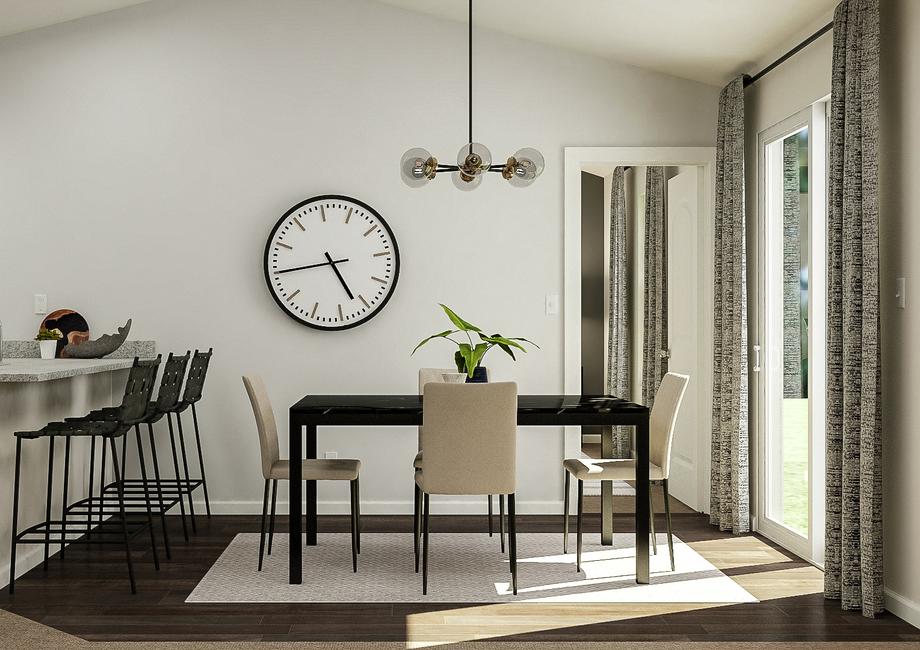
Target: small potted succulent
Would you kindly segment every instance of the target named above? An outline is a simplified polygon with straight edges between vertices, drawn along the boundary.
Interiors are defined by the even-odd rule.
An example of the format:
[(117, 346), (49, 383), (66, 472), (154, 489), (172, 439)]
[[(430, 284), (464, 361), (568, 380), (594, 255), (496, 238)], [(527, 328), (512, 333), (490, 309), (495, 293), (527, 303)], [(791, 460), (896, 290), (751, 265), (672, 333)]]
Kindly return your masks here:
[(39, 343), (41, 359), (54, 359), (56, 356), (58, 341), (63, 338), (63, 334), (59, 328), (49, 329), (42, 327), (35, 338)]
[[(453, 358), (459, 374), (466, 375), (466, 383), (482, 383), (486, 381), (486, 369), (480, 365), (486, 353), (494, 347), (498, 347), (515, 360), (514, 349), (525, 352), (524, 342), (539, 348), (536, 344), (524, 338), (516, 337), (505, 337), (500, 334), (485, 335), (479, 327), (464, 320), (445, 304), (440, 305), (455, 329), (450, 329), (431, 335), (420, 342), (413, 350), (412, 354), (431, 340), (439, 338), (451, 341), (458, 348)], [(452, 337), (459, 334), (466, 337), (467, 341), (456, 340)], [(474, 341), (474, 336), (478, 339), (478, 343)]]

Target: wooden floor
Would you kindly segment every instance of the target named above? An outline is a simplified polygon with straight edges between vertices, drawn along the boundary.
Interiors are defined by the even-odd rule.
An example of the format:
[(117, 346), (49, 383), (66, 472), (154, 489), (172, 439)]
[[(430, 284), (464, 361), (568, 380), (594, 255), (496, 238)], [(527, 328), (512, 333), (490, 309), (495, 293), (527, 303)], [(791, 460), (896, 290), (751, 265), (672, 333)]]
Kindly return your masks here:
[[(839, 604), (822, 598), (820, 571), (755, 536), (735, 537), (717, 532), (701, 514), (675, 515), (675, 533), (763, 602), (728, 606), (635, 603), (631, 605), (506, 603), (492, 605), (438, 604), (185, 604), (186, 597), (237, 532), (258, 532), (260, 518), (252, 516), (199, 517), (198, 534), (187, 544), (182, 541), (178, 521), (172, 518), (173, 557), (156, 573), (140, 536), (136, 539), (138, 595), (129, 595), (123, 553), (114, 548), (70, 547), (65, 561), (53, 557), (46, 573), (39, 567), (17, 580), (15, 596), (0, 594), (0, 607), (69, 633), (92, 640), (226, 640), (401, 641), (413, 648), (460, 640), (569, 641), (663, 640), (684, 641), (819, 641), (920, 641), (920, 631), (889, 614), (871, 621), (854, 612), (840, 612)], [(485, 518), (468, 516), (440, 517), (432, 517), (432, 531), (459, 532), (485, 530)], [(411, 531), (411, 517), (365, 517), (366, 544), (373, 544), (373, 532)], [(554, 532), (560, 529), (559, 517), (520, 516), (519, 532)], [(323, 517), (320, 531), (347, 531), (346, 517)], [(619, 515), (614, 526), (618, 532), (632, 530), (632, 517)], [(586, 515), (588, 532), (599, 531), (598, 515)]]

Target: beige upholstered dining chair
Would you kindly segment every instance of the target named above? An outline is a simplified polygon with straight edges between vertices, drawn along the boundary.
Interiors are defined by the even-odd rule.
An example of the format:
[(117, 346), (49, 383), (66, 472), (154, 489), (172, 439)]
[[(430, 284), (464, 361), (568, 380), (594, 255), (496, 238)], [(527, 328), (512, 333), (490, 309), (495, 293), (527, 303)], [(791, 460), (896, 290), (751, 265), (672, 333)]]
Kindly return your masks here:
[[(268, 511), (269, 487), (271, 483), (271, 520), (268, 535), (268, 552), (270, 556), (274, 527), (277, 486), (278, 480), (290, 480), (290, 460), (280, 460), (280, 455), (276, 422), (265, 385), (260, 376), (250, 375), (242, 378), (251, 403), (257, 426), (260, 444), (262, 474), (265, 482), (264, 489), (258, 571), (262, 570), (266, 536), (266, 519)], [(302, 463), (302, 480), (336, 480), (349, 481), (351, 490), (351, 527), (353, 571), (357, 572), (357, 555), (360, 551), (360, 505), (359, 476), (361, 461), (354, 459), (304, 459)]]
[[(444, 383), (444, 374), (453, 374), (457, 372), (455, 368), (420, 368), (418, 375), (418, 394), (423, 395), (425, 385), (429, 383)], [(414, 518), (417, 524), (415, 534), (416, 547), (415, 552), (415, 572), (419, 573), (419, 551), (418, 544), (420, 532), (417, 528), (420, 524), (420, 516), (422, 501), (422, 494), (416, 483), (414, 491)], [(505, 551), (504, 535), (505, 503), (504, 495), (499, 495), (499, 523), (500, 545), (503, 554)], [(422, 468), (423, 457), (422, 444), (422, 428), (421, 425), (418, 429), (418, 451), (413, 462), (413, 467), (416, 472)], [(493, 504), (492, 495), (487, 495), (489, 537), (493, 536)], [(485, 369), (486, 382), (489, 382), (489, 371)]]
[[(667, 373), (660, 383), (650, 415), (649, 432), (649, 485), (658, 482), (662, 483), (667, 527), (667, 533), (671, 570), (675, 570), (668, 483), (673, 435), (680, 406), (690, 377), (675, 373)], [(582, 546), (583, 482), (587, 480), (636, 480), (636, 461), (632, 459), (593, 459), (579, 458), (563, 460), (565, 478), (564, 511), (564, 537), (563, 552), (567, 553), (570, 477), (574, 476), (577, 481), (577, 545), (576, 568), (580, 572)], [(654, 547), (657, 552), (651, 494), (649, 489), (650, 529)]]
[(465, 384), (429, 383), (424, 386), (422, 442), (425, 456), (423, 467), (415, 473), (416, 485), (424, 497), (420, 523), (416, 512), (416, 550), (420, 527), (423, 537), (422, 564), (423, 594), (427, 594), (430, 504), (429, 495), (506, 495), (508, 499), (509, 547), (513, 593), (517, 594), (516, 539), (515, 505), (516, 461), (517, 385), (512, 382), (499, 383)]

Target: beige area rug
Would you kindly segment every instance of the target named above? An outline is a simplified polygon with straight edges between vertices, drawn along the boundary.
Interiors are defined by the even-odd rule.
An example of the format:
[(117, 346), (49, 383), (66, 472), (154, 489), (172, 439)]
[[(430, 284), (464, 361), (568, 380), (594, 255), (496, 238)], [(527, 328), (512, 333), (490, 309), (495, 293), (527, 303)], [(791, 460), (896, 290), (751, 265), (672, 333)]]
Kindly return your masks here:
[[(0, 609), (0, 648), (6, 650), (238, 650), (406, 650), (406, 642), (349, 642), (331, 643), (293, 642), (287, 643), (261, 642), (88, 642)], [(882, 650), (892, 648), (920, 648), (920, 643), (791, 643), (787, 642), (765, 643), (659, 643), (629, 642), (607, 643), (550, 642), (542, 643), (498, 642), (490, 641), (439, 645), (438, 648), (459, 648), (471, 650), (525, 650), (531, 648), (542, 650), (725, 650), (732, 647), (741, 650), (776, 650), (788, 648), (795, 650), (840, 648), (846, 650)]]
[(304, 550), (304, 584), (288, 585), (287, 536), (276, 536), (273, 555), (268, 557), (261, 572), (256, 571), (260, 536), (254, 533), (238, 534), (188, 597), (187, 603), (348, 602), (489, 603), (516, 602), (585, 603), (750, 603), (758, 600), (688, 545), (674, 537), (676, 571), (670, 570), (665, 533), (657, 534), (659, 553), (650, 557), (650, 585), (635, 584), (635, 552), (632, 535), (615, 535), (615, 546), (600, 546), (597, 534), (586, 535), (580, 574), (575, 567), (575, 535), (570, 536), (569, 554), (562, 554), (562, 535), (543, 533), (518, 533), (518, 596), (511, 592), (509, 555), (500, 553), (499, 538), (483, 534), (449, 533), (431, 534), (429, 589), (427, 597), (421, 594), (421, 576), (414, 572), (413, 536), (403, 533), (363, 534), (358, 573), (352, 572), (350, 534), (324, 534), (319, 545)]

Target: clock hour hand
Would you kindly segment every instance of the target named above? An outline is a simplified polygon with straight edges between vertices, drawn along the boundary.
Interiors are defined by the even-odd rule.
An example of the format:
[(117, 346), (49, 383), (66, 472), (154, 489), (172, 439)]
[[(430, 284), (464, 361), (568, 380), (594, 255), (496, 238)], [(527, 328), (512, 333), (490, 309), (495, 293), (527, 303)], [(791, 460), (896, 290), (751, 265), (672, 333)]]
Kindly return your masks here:
[(346, 258), (346, 259), (336, 260), (330, 260), (325, 262), (302, 266), (279, 270), (275, 272), (279, 274), (314, 268), (332, 265), (339, 263), (350, 261)]
[(336, 265), (337, 262), (333, 260), (329, 253), (325, 251), (325, 255), (327, 262), (332, 268), (335, 274), (341, 283), (349, 299), (353, 301), (354, 296), (348, 286), (343, 277), (339, 271)]

